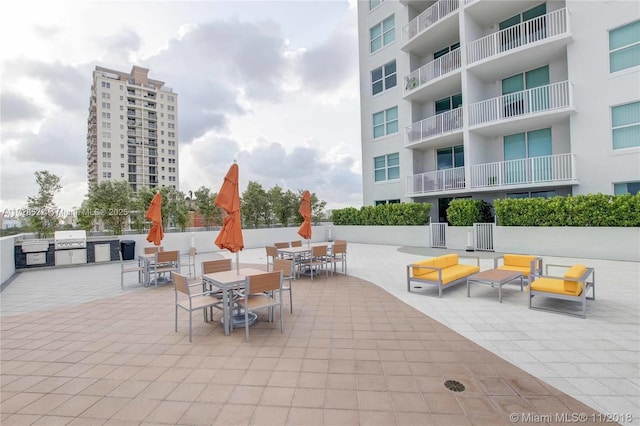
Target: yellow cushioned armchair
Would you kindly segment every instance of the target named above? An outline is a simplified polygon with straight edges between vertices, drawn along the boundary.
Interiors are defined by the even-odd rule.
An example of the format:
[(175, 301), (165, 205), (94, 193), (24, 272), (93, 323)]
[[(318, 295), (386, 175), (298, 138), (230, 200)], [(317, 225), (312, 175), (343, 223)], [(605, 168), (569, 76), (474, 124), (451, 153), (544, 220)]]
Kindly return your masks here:
[(494, 259), (494, 269), (514, 271), (522, 273), (524, 279), (527, 283), (531, 282), (531, 278), (535, 275), (543, 275), (543, 263), (542, 258), (533, 255), (513, 254), (505, 254)]
[[(529, 308), (533, 309), (549, 311), (586, 318), (586, 300), (595, 300), (595, 273), (594, 269), (581, 264), (576, 264), (571, 266), (565, 265), (546, 265), (546, 274), (541, 276), (536, 275), (530, 283), (529, 290)], [(553, 307), (553, 304), (548, 302), (544, 305), (533, 306), (532, 303), (534, 296), (538, 296), (546, 298), (565, 300), (580, 303), (580, 310), (577, 314), (574, 310), (567, 310), (560, 307)], [(549, 275), (549, 268), (561, 268), (567, 271), (562, 276), (553, 276)], [(591, 290), (591, 297), (587, 296)]]

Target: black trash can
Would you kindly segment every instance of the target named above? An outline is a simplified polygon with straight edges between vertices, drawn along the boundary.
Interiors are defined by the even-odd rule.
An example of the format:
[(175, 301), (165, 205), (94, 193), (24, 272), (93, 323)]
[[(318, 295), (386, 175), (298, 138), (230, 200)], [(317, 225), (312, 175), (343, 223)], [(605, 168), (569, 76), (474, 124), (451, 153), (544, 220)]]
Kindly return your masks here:
[(135, 259), (135, 241), (133, 240), (123, 240), (120, 242), (122, 257), (123, 260), (131, 260)]

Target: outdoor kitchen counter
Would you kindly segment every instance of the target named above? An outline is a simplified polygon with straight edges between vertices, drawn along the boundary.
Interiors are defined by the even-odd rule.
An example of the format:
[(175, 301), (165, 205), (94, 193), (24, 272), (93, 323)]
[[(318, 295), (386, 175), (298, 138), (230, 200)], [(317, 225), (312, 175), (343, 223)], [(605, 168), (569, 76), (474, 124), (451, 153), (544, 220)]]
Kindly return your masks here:
[[(16, 241), (14, 248), (14, 252), (15, 266), (16, 270), (45, 267), (56, 267), (56, 250), (55, 241), (52, 237), (48, 239), (28, 239)], [(94, 263), (98, 263), (110, 261), (119, 261), (120, 242), (117, 237), (109, 236), (104, 236), (100, 237), (88, 237), (86, 240), (86, 261), (80, 264)]]

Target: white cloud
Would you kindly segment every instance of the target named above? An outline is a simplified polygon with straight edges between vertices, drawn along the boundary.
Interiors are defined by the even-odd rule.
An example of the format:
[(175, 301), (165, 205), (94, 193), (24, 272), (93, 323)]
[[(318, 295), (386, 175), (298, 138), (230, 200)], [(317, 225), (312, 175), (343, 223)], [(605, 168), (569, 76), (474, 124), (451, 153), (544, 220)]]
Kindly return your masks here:
[(27, 196), (37, 193), (33, 172), (46, 169), (62, 177), (63, 191), (55, 197), (59, 206), (67, 208), (80, 205), (86, 193), (86, 123), (92, 71), (96, 65), (128, 72), (133, 64), (150, 68), (150, 77), (166, 82), (179, 96), (180, 188), (184, 193), (204, 185), (216, 192), (234, 158), (241, 168), (241, 191), (251, 179), (267, 189), (277, 185), (290, 190), (309, 189), (332, 208), (362, 204), (357, 61), (356, 11), (353, 2), (324, 2), (60, 2), (18, 3), (14, 13), (0, 17), (0, 36), (15, 43), (4, 43), (2, 57), (2, 114), (1, 200), (4, 208), (25, 206)]

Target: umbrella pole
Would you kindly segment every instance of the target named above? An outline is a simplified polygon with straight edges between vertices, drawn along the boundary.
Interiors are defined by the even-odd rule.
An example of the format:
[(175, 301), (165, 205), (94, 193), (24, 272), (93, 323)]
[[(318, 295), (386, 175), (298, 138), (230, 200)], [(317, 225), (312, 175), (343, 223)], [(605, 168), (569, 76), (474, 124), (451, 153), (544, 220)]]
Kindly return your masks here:
[(236, 252), (236, 261), (237, 273), (239, 276), (239, 254), (240, 253)]

